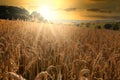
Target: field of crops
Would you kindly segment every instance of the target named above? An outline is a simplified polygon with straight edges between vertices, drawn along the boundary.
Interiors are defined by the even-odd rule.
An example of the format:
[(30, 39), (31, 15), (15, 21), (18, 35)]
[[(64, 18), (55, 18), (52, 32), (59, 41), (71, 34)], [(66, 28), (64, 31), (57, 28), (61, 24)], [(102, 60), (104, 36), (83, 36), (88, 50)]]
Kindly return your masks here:
[(102, 30), (96, 29), (84, 28), (72, 26), (59, 25), (55, 24), (39, 23), (32, 22), (16, 21), (0, 20), (0, 80), (22, 80), (26, 79), (27, 80), (120, 80), (120, 31), (116, 31), (108, 30), (100, 29)]

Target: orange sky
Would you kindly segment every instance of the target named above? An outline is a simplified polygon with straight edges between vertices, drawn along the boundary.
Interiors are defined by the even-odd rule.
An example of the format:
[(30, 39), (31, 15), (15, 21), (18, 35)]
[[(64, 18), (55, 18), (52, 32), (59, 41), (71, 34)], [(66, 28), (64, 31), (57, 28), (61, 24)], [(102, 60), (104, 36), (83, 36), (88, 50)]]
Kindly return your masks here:
[(103, 19), (119, 19), (120, 17), (120, 5), (119, 7), (120, 0), (113, 0), (115, 1), (111, 0), (0, 0), (0, 5), (10, 5), (23, 7), (30, 11), (30, 12), (34, 11), (38, 11), (39, 10), (41, 6), (46, 5), (52, 8), (52, 11), (53, 9), (55, 13), (54, 16), (55, 14), (55, 19), (59, 19), (72, 20), (86, 20)]

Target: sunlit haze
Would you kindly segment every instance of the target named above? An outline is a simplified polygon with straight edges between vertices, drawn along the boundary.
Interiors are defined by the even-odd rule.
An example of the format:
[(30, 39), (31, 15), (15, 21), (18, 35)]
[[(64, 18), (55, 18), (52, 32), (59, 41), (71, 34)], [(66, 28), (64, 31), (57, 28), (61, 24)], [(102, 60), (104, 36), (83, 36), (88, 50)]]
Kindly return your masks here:
[[(22, 7), (28, 10), (29, 12), (36, 11), (40, 10), (41, 13), (45, 18), (49, 19), (53, 18), (52, 17), (56, 19), (69, 20), (88, 20), (109, 19), (120, 19), (120, 5), (119, 7), (120, 0), (114, 0), (116, 1), (110, 0), (0, 0), (0, 5), (9, 5)], [(54, 10), (57, 15), (54, 15), (53, 17)], [(45, 8), (47, 7), (47, 9), (43, 9)], [(51, 9), (48, 8), (52, 8), (52, 12)]]
[(49, 20), (53, 20), (55, 17), (54, 18), (55, 14), (51, 7), (49, 6), (43, 5), (45, 6), (41, 6), (38, 10), (38, 11), (45, 19)]

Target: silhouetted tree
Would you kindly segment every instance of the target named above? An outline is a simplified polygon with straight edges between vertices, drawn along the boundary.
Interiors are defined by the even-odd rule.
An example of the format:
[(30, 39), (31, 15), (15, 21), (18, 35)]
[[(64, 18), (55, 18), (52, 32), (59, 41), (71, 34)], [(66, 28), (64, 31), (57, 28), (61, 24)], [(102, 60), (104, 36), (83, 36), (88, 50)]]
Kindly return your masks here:
[(78, 28), (80, 25), (79, 23), (75, 23), (75, 24)]
[(101, 29), (101, 26), (99, 25), (95, 27), (98, 29)]
[(104, 27), (106, 29), (112, 29), (112, 24), (105, 24)]
[(118, 23), (117, 23), (113, 26), (113, 30), (119, 30), (120, 26), (120, 24)]
[(90, 27), (90, 23), (86, 23), (86, 27)]
[(41, 14), (35, 11), (34, 11), (31, 13), (31, 17), (32, 21), (38, 21), (36, 22), (44, 21), (44, 19), (41, 15)]
[(0, 6), (0, 19), (5, 19), (14, 20), (18, 19), (23, 20), (29, 20), (30, 18), (29, 13), (26, 9), (13, 6)]

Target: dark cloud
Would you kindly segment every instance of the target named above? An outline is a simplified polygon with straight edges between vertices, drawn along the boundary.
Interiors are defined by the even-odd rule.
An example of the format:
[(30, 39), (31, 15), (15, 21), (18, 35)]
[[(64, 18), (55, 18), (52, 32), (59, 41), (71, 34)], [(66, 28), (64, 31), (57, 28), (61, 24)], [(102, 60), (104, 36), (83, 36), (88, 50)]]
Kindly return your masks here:
[(90, 0), (88, 1), (95, 2), (104, 2), (113, 1), (111, 0)]
[(91, 9), (87, 9), (85, 10), (93, 12), (106, 13), (112, 13), (112, 11), (103, 9), (93, 8), (89, 8)]
[(64, 9), (64, 11), (76, 11), (78, 9), (76, 8), (68, 8)]
[(80, 8), (74, 8), (76, 7), (72, 8), (64, 8), (54, 9), (57, 10), (66, 11), (67, 12), (76, 11)]
[(119, 11), (120, 11), (120, 6), (116, 6), (115, 9)]
[(99, 12), (100, 10), (101, 9), (97, 9), (93, 8), (95, 9), (85, 9), (88, 11)]
[(120, 19), (120, 18), (119, 14), (118, 16), (114, 15), (116, 16), (110, 16), (98, 15), (86, 15), (86, 17), (92, 18), (105, 19)]
[(104, 13), (112, 13), (112, 11), (107, 9), (103, 9), (95, 8), (89, 8), (87, 9), (83, 8), (85, 9), (75, 8), (66, 8), (64, 9), (60, 9), (58, 10), (68, 11), (66, 12), (74, 11), (78, 11), (85, 10), (89, 12), (93, 12)]
[(108, 0), (89, 0), (92, 1), (98, 1), (96, 2), (103, 1), (110, 1)]

